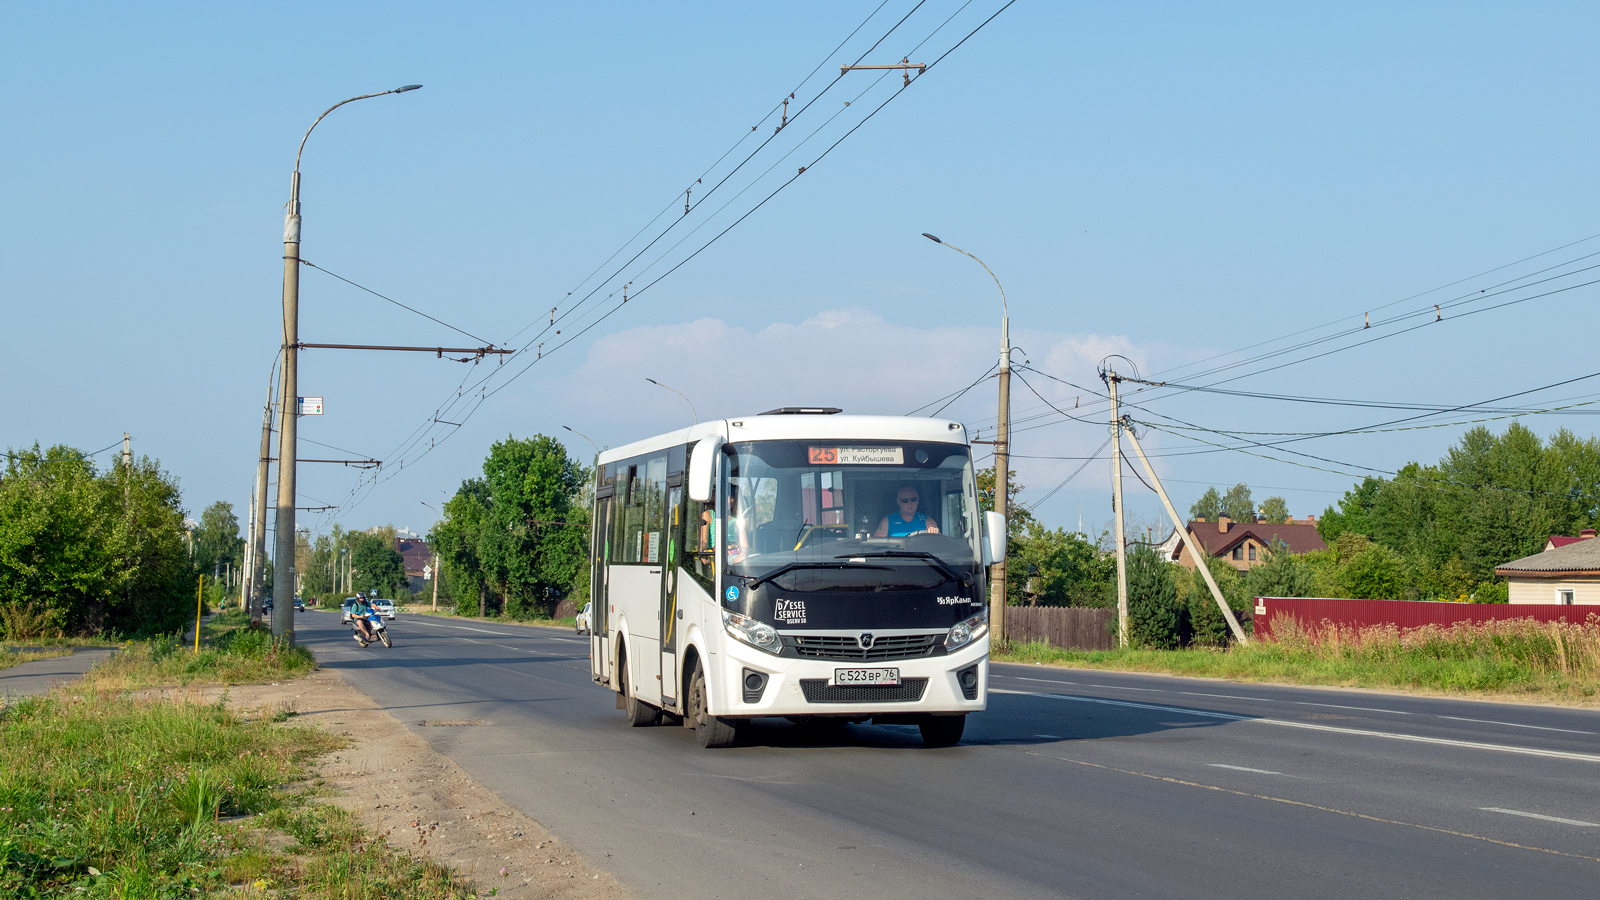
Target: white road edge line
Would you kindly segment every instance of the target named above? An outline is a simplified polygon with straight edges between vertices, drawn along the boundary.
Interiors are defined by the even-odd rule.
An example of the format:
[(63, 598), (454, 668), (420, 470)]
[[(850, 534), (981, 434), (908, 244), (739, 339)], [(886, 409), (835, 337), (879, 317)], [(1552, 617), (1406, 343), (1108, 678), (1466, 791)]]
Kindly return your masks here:
[(1035, 734), (1034, 737), (1039, 738), (1057, 740), (1066, 740), (1063, 737), (1054, 735), (1044, 734)]
[(1460, 717), (1439, 715), (1438, 718), (1487, 724), (1495, 724), (1530, 729), (1590, 735), (1594, 735), (1598, 732), (1558, 728), (1488, 720)]
[(1212, 763), (1207, 766), (1252, 773), (1270, 775), (1283, 775), (1284, 773), (1268, 770), (1226, 764)]
[(1582, 827), (1600, 828), (1600, 823), (1596, 823), (1545, 815), (1502, 808), (1483, 807), (1479, 810), (1512, 815), (1546, 821)]
[(1235, 721), (1249, 722), (1359, 736), (1375, 737), (1422, 743), (1596, 763), (1600, 763), (1600, 755), (1563, 751), (1559, 751), (1405, 734), (1239, 715), (1134, 702), (1055, 694), (1025, 692), (991, 688), (990, 693), (1010, 694), (1177, 713)]

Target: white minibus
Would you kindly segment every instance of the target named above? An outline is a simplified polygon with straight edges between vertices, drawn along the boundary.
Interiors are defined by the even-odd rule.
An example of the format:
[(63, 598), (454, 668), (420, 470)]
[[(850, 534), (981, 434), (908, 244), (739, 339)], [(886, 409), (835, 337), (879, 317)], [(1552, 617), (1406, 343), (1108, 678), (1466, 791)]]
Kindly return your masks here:
[(612, 689), (632, 726), (680, 720), (707, 747), (731, 745), (744, 724), (758, 717), (918, 725), (926, 745), (959, 743), (967, 714), (985, 709), (989, 644), (986, 567), (1005, 553), (1004, 517), (979, 510), (968, 436), (960, 423), (926, 418), (842, 415), (832, 408), (783, 408), (758, 415), (708, 422), (603, 452), (597, 458), (592, 547), (591, 665), (593, 680)]

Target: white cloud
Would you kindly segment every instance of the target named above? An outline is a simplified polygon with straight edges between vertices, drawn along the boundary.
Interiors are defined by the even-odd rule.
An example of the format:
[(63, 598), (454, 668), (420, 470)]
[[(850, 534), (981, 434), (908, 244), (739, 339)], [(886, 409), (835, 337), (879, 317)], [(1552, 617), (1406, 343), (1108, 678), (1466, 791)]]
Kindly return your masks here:
[[(560, 383), (551, 405), (602, 443), (614, 446), (689, 423), (689, 408), (676, 396), (644, 380), (652, 377), (688, 395), (701, 419), (749, 414), (778, 406), (813, 405), (838, 406), (852, 413), (903, 414), (968, 386), (998, 359), (998, 328), (894, 323), (866, 309), (822, 310), (796, 323), (776, 322), (754, 331), (709, 317), (687, 322), (632, 328), (596, 339), (583, 363)], [(1014, 329), (1013, 344), (1030, 355), (1035, 369), (1095, 391), (1102, 389), (1095, 369), (1103, 357), (1119, 352), (1145, 369), (1152, 352), (1122, 335), (1045, 333)], [(1013, 451), (1026, 456), (1088, 456), (1106, 436), (1104, 407), (1084, 410), (1094, 422), (1038, 425), (1061, 419), (1019, 382), (1012, 381), (1012, 414), (1018, 421)], [(992, 380), (974, 388), (941, 414), (993, 436), (997, 388)], [(1082, 461), (1018, 458), (1013, 465), (1032, 496), (1038, 497), (1080, 465)], [(1031, 385), (1061, 409), (1093, 406), (1094, 395), (1027, 372)], [(1107, 485), (1109, 464), (1097, 460), (1071, 483), (1074, 488)]]

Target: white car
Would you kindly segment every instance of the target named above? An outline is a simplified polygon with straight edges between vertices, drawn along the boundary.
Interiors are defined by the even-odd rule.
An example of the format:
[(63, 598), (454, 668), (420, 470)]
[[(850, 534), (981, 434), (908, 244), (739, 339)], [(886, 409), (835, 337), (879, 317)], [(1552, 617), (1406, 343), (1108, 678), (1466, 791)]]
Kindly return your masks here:
[(396, 609), (393, 601), (386, 599), (376, 599), (371, 601), (372, 608), (382, 617), (389, 620), (394, 620), (396, 617)]
[(585, 605), (583, 609), (579, 610), (575, 619), (575, 632), (580, 635), (590, 634), (592, 627), (591, 613), (593, 606), (592, 602)]

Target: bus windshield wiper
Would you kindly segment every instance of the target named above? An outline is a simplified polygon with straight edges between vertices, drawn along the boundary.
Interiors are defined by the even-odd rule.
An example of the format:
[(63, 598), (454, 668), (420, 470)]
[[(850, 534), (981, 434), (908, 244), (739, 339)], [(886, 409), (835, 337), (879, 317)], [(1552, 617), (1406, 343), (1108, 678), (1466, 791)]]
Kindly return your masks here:
[(837, 569), (862, 568), (889, 570), (891, 567), (874, 565), (864, 566), (848, 563), (804, 562), (791, 562), (783, 565), (749, 583), (746, 590), (753, 590), (763, 583), (770, 581), (783, 574), (800, 569), (817, 568)]
[(959, 583), (964, 587), (968, 586), (967, 579), (958, 574), (935, 555), (924, 551), (894, 550), (885, 550), (881, 551), (847, 554), (834, 557), (838, 559), (893, 558), (908, 558), (922, 560), (945, 575), (947, 579)]

